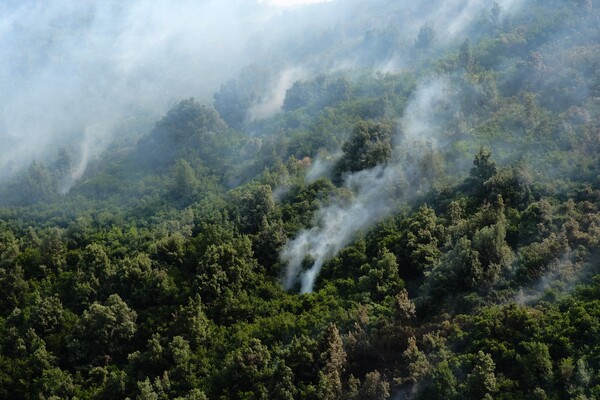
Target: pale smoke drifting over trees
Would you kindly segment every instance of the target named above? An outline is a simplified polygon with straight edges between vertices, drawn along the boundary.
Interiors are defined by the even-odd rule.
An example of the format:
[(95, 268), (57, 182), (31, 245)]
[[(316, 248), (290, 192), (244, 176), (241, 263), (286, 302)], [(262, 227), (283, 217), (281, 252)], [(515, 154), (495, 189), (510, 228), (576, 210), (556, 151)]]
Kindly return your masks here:
[(58, 1), (4, 1), (0, 6), (0, 52), (4, 61), (0, 64), (0, 83), (3, 89), (0, 109), (0, 179), (9, 177), (20, 170), (32, 160), (54, 157), (58, 148), (68, 146), (75, 154), (77, 165), (73, 174), (79, 176), (83, 173), (89, 157), (97, 156), (115, 136), (144, 134), (167, 109), (182, 98), (195, 97), (210, 103), (212, 95), (223, 82), (235, 75), (242, 66), (256, 61), (256, 46), (267, 45), (271, 39), (260, 31), (276, 21), (282, 10), (254, 1), (238, 0), (223, 2), (211, 0), (178, 2), (137, 0), (129, 2), (113, 1), (74, 2)]
[[(444, 117), (431, 114), (439, 102), (453, 103), (448, 96), (449, 82), (432, 76), (429, 81), (420, 86), (406, 110), (401, 125), (401, 134), (394, 137), (395, 153), (392, 162), (346, 176), (344, 185), (355, 193), (349, 202), (334, 204), (317, 211), (314, 227), (302, 231), (284, 247), (280, 256), (285, 268), (283, 278), (285, 287), (290, 290), (300, 281), (300, 292), (305, 293), (312, 291), (317, 277), (324, 263), (352, 241), (359, 232), (363, 231), (394, 211), (394, 205), (415, 193), (415, 188), (405, 188), (399, 193), (392, 188), (405, 186), (410, 182), (423, 182), (429, 172), (420, 170), (417, 165), (428, 162), (423, 159), (437, 150), (436, 125), (445, 123)], [(467, 31), (475, 18), (493, 5), (481, 1), (442, 2), (429, 7), (421, 3), (408, 7), (415, 17), (412, 21), (412, 28), (421, 27), (414, 45), (424, 48), (430, 46), (435, 33), (441, 34), (438, 40), (442, 45), (449, 43), (460, 33)], [(494, 4), (493, 17), (499, 18), (502, 11), (515, 10), (520, 4), (519, 0)], [(401, 53), (396, 55), (385, 66), (385, 70), (404, 65)], [(406, 154), (410, 154), (410, 162), (406, 162)], [(313, 179), (315, 174), (309, 171), (308, 175)], [(428, 8), (430, 13), (419, 13)]]
[[(116, 135), (139, 137), (172, 105), (183, 98), (195, 97), (204, 102), (211, 102), (212, 94), (245, 65), (259, 63), (272, 71), (268, 89), (250, 111), (246, 120), (267, 117), (280, 110), (282, 91), (301, 76), (287, 71), (305, 71), (309, 76), (345, 66), (360, 65), (382, 57), (387, 69), (403, 64), (399, 54), (370, 56), (362, 59), (360, 48), (366, 32), (401, 17), (408, 21), (398, 33), (399, 48), (412, 47), (421, 27), (425, 24), (435, 29), (437, 41), (452, 40), (465, 31), (468, 21), (492, 6), (484, 1), (416, 2), (401, 6), (384, 1), (342, 0), (321, 2), (232, 0), (223, 2), (213, 0), (176, 2), (137, 0), (133, 1), (75, 2), (57, 0), (44, 2), (30, 1), (4, 1), (0, 7), (0, 50), (5, 61), (0, 66), (0, 83), (4, 89), (0, 109), (0, 180), (14, 175), (35, 159), (53, 158), (59, 148), (67, 146), (74, 153), (75, 169), (72, 177), (77, 178), (84, 172), (89, 158), (98, 155)], [(376, 8), (377, 21), (365, 20), (362, 10)], [(501, 8), (507, 11), (516, 4), (515, 0), (500, 1)], [(335, 40), (334, 52), (329, 41)], [(302, 8), (298, 3), (311, 3)]]
[(294, 82), (302, 78), (306, 74), (300, 69), (291, 68), (282, 72), (269, 92), (267, 92), (264, 101), (254, 104), (248, 111), (248, 117), (251, 121), (265, 119), (271, 117), (280, 111), (284, 102), (287, 90), (292, 86)]
[(444, 123), (444, 117), (435, 114), (440, 103), (449, 104), (452, 100), (449, 96), (449, 81), (438, 77), (418, 87), (398, 131), (392, 139), (396, 145), (389, 163), (347, 175), (345, 179), (345, 187), (356, 193), (351, 199), (331, 205), (318, 211), (315, 226), (298, 234), (296, 238), (287, 243), (281, 255), (282, 260), (287, 267), (284, 276), (284, 286), (289, 290), (300, 280), (302, 293), (311, 292), (317, 277), (325, 261), (333, 257), (359, 233), (393, 212), (399, 201), (406, 199), (415, 193), (415, 188), (407, 187), (410, 182), (422, 182), (426, 173), (418, 167), (423, 157), (437, 150), (437, 139), (435, 135), (438, 125)]
[[(11, 0), (0, 5), (0, 25), (14, 61), (0, 64), (1, 79), (11, 90), (1, 100), (0, 150), (13, 164), (0, 173), (8, 176), (23, 163), (25, 170), (0, 183), (0, 294), (0, 392), (0, 398), (242, 398), (363, 399), (600, 398), (600, 346), (592, 347), (600, 330), (600, 76), (600, 12), (590, 0), (528, 1), (519, 13), (506, 2), (461, 1), (339, 0), (302, 6), (271, 7), (280, 0), (248, 0), (225, 5), (201, 0), (170, 4), (136, 0), (122, 4), (63, 4), (61, 10)], [(225, 29), (206, 22), (210, 8), (238, 43), (221, 42)], [(40, 14), (43, 29), (28, 20), (30, 11)]]
[[(27, 1), (4, 3), (0, 8), (0, 49), (7, 57), (0, 67), (0, 82), (5, 90), (0, 105), (0, 176), (7, 176), (29, 162), (32, 157), (40, 157), (50, 148), (67, 145), (75, 146), (84, 165), (87, 155), (97, 154), (117, 130), (121, 132), (136, 128), (128, 126), (131, 122), (155, 120), (168, 106), (183, 97), (192, 95), (209, 96), (216, 84), (234, 71), (234, 60), (242, 58), (241, 33), (253, 17), (243, 18), (244, 13), (235, 7), (226, 7), (215, 1), (198, 3), (189, 1), (179, 2), (175, 9), (170, 2), (160, 1), (109, 2)], [(218, 43), (222, 51), (216, 54), (212, 51)]]

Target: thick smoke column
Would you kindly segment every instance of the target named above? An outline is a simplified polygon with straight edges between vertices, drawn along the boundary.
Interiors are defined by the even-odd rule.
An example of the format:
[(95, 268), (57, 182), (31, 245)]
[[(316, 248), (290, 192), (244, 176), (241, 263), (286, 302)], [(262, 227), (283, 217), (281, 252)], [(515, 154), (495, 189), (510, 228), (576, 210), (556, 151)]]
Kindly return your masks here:
[[(296, 238), (288, 242), (281, 254), (281, 259), (287, 267), (284, 277), (284, 286), (289, 290), (300, 280), (302, 293), (307, 293), (313, 290), (314, 283), (325, 261), (333, 257), (359, 233), (390, 214), (399, 200), (396, 188), (405, 186), (406, 182), (419, 180), (421, 172), (415, 166), (414, 161), (420, 157), (419, 152), (435, 149), (437, 141), (435, 135), (436, 127), (441, 121), (435, 113), (438, 103), (448, 101), (449, 83), (444, 79), (436, 79), (418, 87), (401, 124), (402, 128), (394, 139), (396, 144), (392, 161), (387, 165), (357, 172), (346, 177), (344, 185), (356, 195), (346, 204), (333, 204), (318, 211), (315, 226), (298, 234)], [(400, 197), (408, 195), (411, 191), (409, 187)], [(302, 270), (306, 262), (311, 263), (310, 268)], [(410, 161), (405, 158), (408, 150), (410, 154)]]

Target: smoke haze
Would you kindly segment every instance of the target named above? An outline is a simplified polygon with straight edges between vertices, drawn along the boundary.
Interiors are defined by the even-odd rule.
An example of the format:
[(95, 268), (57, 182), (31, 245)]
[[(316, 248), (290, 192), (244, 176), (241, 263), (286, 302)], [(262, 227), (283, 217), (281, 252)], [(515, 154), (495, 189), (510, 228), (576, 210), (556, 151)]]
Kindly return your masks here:
[[(180, 1), (175, 7), (172, 2), (139, 0), (127, 2), (113, 0), (104, 2), (32, 1), (4, 2), (0, 7), (0, 53), (4, 62), (0, 63), (0, 84), (3, 89), (0, 111), (0, 179), (9, 177), (33, 160), (53, 155), (59, 147), (68, 146), (80, 162), (73, 178), (81, 175), (89, 158), (99, 154), (114, 135), (126, 129), (139, 136), (173, 104), (183, 98), (193, 97), (210, 104), (212, 95), (224, 81), (235, 75), (240, 68), (254, 60), (249, 40), (260, 41), (260, 30), (281, 15), (282, 9), (253, 1)], [(282, 101), (280, 89), (270, 103), (256, 109), (259, 116), (269, 115)], [(280, 6), (287, 6), (286, 2), (275, 2)]]
[[(441, 102), (449, 103), (449, 82), (442, 78), (437, 78), (419, 86), (406, 110), (406, 114), (401, 123), (401, 130), (394, 136), (395, 147), (392, 161), (387, 165), (360, 171), (346, 176), (344, 186), (355, 194), (349, 201), (335, 203), (318, 211), (315, 226), (298, 234), (295, 239), (288, 242), (281, 254), (282, 261), (287, 266), (284, 276), (284, 286), (289, 290), (300, 280), (302, 293), (312, 292), (316, 278), (325, 262), (334, 256), (354, 239), (356, 235), (392, 213), (399, 201), (415, 193), (415, 188), (407, 188), (407, 182), (419, 182), (425, 178), (425, 173), (418, 168), (419, 160), (428, 152), (435, 150), (438, 142), (435, 137), (436, 127), (444, 120), (443, 116), (437, 116), (433, 110), (440, 109), (436, 106)], [(323, 163), (316, 163), (314, 168), (319, 172), (309, 171), (307, 176), (313, 178), (315, 173), (323, 174)], [(311, 264), (308, 269), (302, 270), (307, 262)]]
[[(331, 1), (299, 0), (278, 0), (182, 1), (178, 2), (138, 0), (127, 2), (112, 0), (102, 2), (40, 1), (4, 1), (0, 7), (0, 53), (4, 62), (0, 64), (0, 85), (4, 89), (0, 109), (0, 179), (11, 177), (34, 159), (52, 157), (60, 147), (68, 146), (80, 164), (73, 177), (81, 176), (89, 159), (99, 154), (115, 134), (141, 136), (172, 105), (183, 98), (195, 97), (204, 103), (210, 103), (213, 94), (221, 84), (235, 76), (243, 66), (255, 63), (267, 66), (274, 72), (269, 90), (250, 108), (247, 120), (267, 118), (278, 112), (286, 91), (295, 80), (345, 66), (368, 65), (373, 62), (381, 63), (383, 70), (392, 71), (403, 63), (402, 49), (412, 47), (420, 27), (428, 23), (436, 32), (437, 37), (449, 42), (465, 31), (470, 21), (492, 6), (486, 1), (416, 2), (400, 5), (384, 1), (343, 0)], [(366, 33), (399, 19), (409, 20), (398, 34), (400, 40), (396, 54), (365, 57), (361, 49)], [(500, 1), (503, 10), (507, 11), (519, 4), (518, 0)]]
[[(391, 164), (359, 172), (346, 177), (345, 186), (353, 191), (356, 196), (347, 204), (334, 204), (318, 211), (314, 227), (299, 233), (296, 238), (288, 242), (281, 254), (281, 259), (286, 268), (284, 275), (284, 286), (289, 289), (300, 282), (302, 293), (311, 292), (317, 277), (325, 261), (333, 257), (358, 234), (392, 212), (394, 203), (399, 200), (398, 193), (390, 194), (389, 188), (405, 186), (404, 197), (415, 193), (421, 188), (407, 187), (409, 181), (414, 185), (427, 184), (427, 172), (417, 166), (423, 162), (426, 153), (431, 154), (448, 143), (440, 143), (445, 123), (449, 122), (455, 112), (460, 112), (459, 101), (451, 94), (458, 89), (451, 87), (449, 79), (425, 75), (422, 79), (423, 83), (416, 91), (410, 103), (405, 109), (400, 131), (394, 139), (395, 151)], [(373, 65), (382, 72), (391, 72), (410, 65), (412, 50), (421, 29), (428, 28), (435, 37), (435, 46), (441, 48), (454, 45), (466, 35), (478, 35), (472, 31), (475, 21), (479, 18), (491, 19), (492, 4), (476, 0), (442, 2), (413, 2), (390, 13), (407, 22), (399, 33), (396, 52)], [(523, 7), (523, 2), (519, 0), (498, 1), (498, 21)], [(333, 69), (342, 70), (357, 67), (356, 60), (365, 54), (358, 53), (337, 62)], [(332, 168), (334, 163), (317, 162), (307, 176), (310, 180), (327, 173), (324, 165)], [(442, 115), (435, 115), (432, 110), (446, 109)], [(443, 102), (445, 107), (436, 107)]]

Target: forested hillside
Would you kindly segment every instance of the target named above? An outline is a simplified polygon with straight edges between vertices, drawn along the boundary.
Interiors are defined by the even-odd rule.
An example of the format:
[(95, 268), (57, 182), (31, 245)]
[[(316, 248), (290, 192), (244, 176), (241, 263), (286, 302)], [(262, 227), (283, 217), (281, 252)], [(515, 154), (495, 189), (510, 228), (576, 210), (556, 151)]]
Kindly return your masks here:
[[(600, 6), (589, 0), (474, 2), (424, 2), (339, 0), (287, 10), (253, 45), (254, 60), (223, 82), (208, 100), (180, 99), (151, 126), (146, 113), (133, 114), (96, 156), (89, 156), (67, 140), (24, 166), (0, 175), (0, 399), (382, 399), (599, 399), (600, 393)], [(313, 21), (306, 30), (293, 30), (306, 15)], [(278, 34), (288, 24), (290, 34)]]

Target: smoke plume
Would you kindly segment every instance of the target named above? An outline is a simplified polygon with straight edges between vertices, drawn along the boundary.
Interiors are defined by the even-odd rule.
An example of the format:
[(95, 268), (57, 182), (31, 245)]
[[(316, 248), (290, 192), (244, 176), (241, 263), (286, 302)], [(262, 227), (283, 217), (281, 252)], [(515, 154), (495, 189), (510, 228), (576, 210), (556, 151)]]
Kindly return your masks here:
[[(394, 139), (395, 147), (392, 161), (387, 165), (382, 165), (348, 175), (345, 179), (344, 186), (355, 194), (349, 201), (335, 203), (318, 211), (315, 221), (315, 226), (301, 232), (292, 240), (288, 242), (281, 254), (282, 261), (287, 266), (284, 276), (284, 286), (290, 290), (299, 280), (302, 293), (312, 292), (316, 278), (325, 262), (336, 255), (342, 248), (350, 243), (358, 234), (392, 213), (399, 200), (405, 200), (415, 192), (414, 188), (406, 188), (408, 182), (421, 182), (425, 175), (418, 167), (418, 160), (428, 151), (436, 150), (437, 142), (435, 137), (436, 127), (441, 121), (437, 114), (440, 102), (449, 103), (449, 82), (445, 79), (439, 78), (420, 85), (417, 89), (401, 123), (401, 128)], [(303, 269), (307, 263), (311, 265), (307, 269)]]

